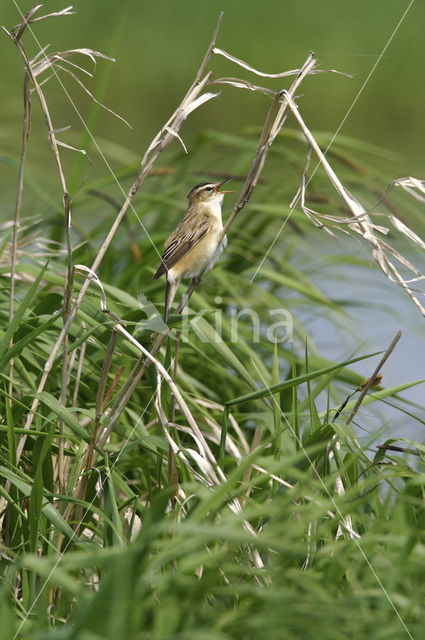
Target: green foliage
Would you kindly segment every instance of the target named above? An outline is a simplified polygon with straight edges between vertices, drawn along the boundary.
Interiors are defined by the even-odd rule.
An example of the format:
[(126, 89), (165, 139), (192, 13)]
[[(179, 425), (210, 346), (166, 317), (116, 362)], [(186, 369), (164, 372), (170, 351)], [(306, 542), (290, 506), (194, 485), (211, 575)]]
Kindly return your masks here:
[[(375, 367), (375, 354), (349, 353), (338, 363), (317, 352), (297, 314), (300, 305), (337, 323), (346, 319), (346, 309), (325, 295), (292, 261), (308, 224), (298, 211), (257, 274), (257, 269), (289, 212), (287, 204), (297, 189), (306, 149), (292, 130), (286, 129), (273, 148), (264, 181), (229, 233), (229, 248), (190, 300), (189, 313), (171, 316), (172, 333), (158, 357), (172, 376), (206, 444), (198, 436), (163, 380), (161, 391), (152, 365), (122, 403), (122, 391), (135, 380), (141, 351), (121, 336), (114, 340), (115, 320), (100, 311), (99, 291), (92, 283), (69, 330), (65, 368), (63, 351), (54, 360), (44, 388), (38, 390), (45, 366), (62, 328), (65, 258), (37, 256), (35, 237), (50, 247), (49, 239), (64, 241), (64, 230), (57, 209), (46, 196), (42, 223), (35, 219), (20, 235), (31, 242), (17, 266), (14, 318), (9, 324), (10, 268), (2, 245), (0, 312), (3, 322), (0, 331), (0, 495), (3, 538), (0, 549), (0, 640), (201, 639), (326, 639), (424, 637), (425, 535), (423, 445), (393, 438), (385, 442), (361, 438), (348, 420), (364, 377), (350, 368), (358, 362), (367, 376)], [(121, 226), (97, 272), (106, 293), (107, 306), (146, 349), (152, 348), (153, 325), (162, 311), (164, 283), (153, 281), (159, 249), (184, 209), (184, 195), (198, 179), (199, 168), (239, 175), (247, 174), (257, 139), (254, 131), (239, 135), (203, 132), (189, 160), (179, 153), (163, 157), (162, 171), (153, 172), (134, 202), (134, 216)], [(117, 212), (98, 197), (99, 193), (113, 197), (113, 177), (87, 179), (72, 199), (74, 264), (91, 265)], [(334, 157), (357, 190), (369, 197), (384, 183), (369, 164), (372, 147), (363, 155), (354, 140), (340, 138)], [(391, 399), (396, 413), (402, 391), (422, 381), (371, 390), (362, 405)], [(134, 180), (135, 166), (123, 167), (120, 177), (124, 189)], [(298, 170), (291, 179), (278, 179), (282, 161)], [(75, 274), (73, 298), (79, 293), (85, 279)], [(369, 416), (361, 407), (357, 419), (367, 429)], [(318, 176), (313, 195), (320, 197), (324, 179)], [(29, 429), (27, 422), (35, 398), (39, 401)], [(355, 171), (353, 154), (369, 172)], [(328, 211), (338, 204), (330, 198), (322, 207)], [(72, 174), (76, 184), (81, 164), (77, 161)], [(413, 417), (419, 408), (408, 406)]]
[[(306, 331), (294, 321), (293, 342), (272, 342), (266, 332), (273, 308), (278, 310), (294, 289), (324, 315), (335, 305), (308, 283), (308, 279), (290, 266), (290, 258), (273, 251), (274, 278), (266, 265), (250, 287), (248, 277), (280, 222), (278, 217), (268, 215), (261, 194), (252, 214), (233, 233), (224, 259), (204, 279), (184, 323), (175, 322), (181, 330), (177, 384), (226, 475), (216, 486), (203, 482), (194, 458), (188, 468), (177, 455), (178, 496), (168, 485), (168, 444), (159, 423), (153, 401), (157, 380), (149, 372), (132, 394), (107, 443), (97, 445), (96, 464), (88, 471), (86, 496), (74, 494), (93, 432), (97, 390), (112, 324), (99, 310), (97, 290), (90, 290), (69, 333), (69, 350), (74, 359), (70, 370), (66, 407), (60, 401), (60, 358), (55, 362), (44, 392), (36, 392), (43, 365), (60, 331), (58, 284), (61, 280), (61, 260), (53, 260), (40, 271), (29, 263), (19, 265), (33, 283), (17, 280), (17, 306), (13, 323), (3, 333), (3, 345), (14, 335), (14, 399), (10, 405), (7, 390), (9, 357), (6, 349), (2, 361), (4, 413), (8, 428), (1, 431), (4, 529), (1, 602), (5, 637), (28, 638), (251, 638), (265, 635), (269, 638), (403, 637), (405, 624), (414, 638), (424, 633), (422, 616), (424, 556), (423, 469), (383, 451), (375, 460), (344, 421), (355, 403), (351, 400), (335, 424), (331, 417), (344, 397), (341, 382), (355, 390), (362, 378), (349, 368), (355, 362), (367, 362), (374, 354), (361, 354), (333, 363), (308, 349), (308, 361), (303, 351)], [(163, 287), (151, 281), (157, 258), (148, 238), (141, 241), (142, 264), (135, 264), (124, 232), (111, 247), (100, 270), (110, 309), (119, 314), (129, 330), (149, 347), (151, 333), (138, 297), (141, 292), (161, 309)], [(129, 376), (138, 356), (137, 350), (119, 338), (107, 374), (108, 408)], [(169, 200), (152, 200), (144, 222), (159, 245), (169, 230)], [(185, 192), (192, 178), (181, 175), (150, 179), (152, 192)], [(177, 407), (172, 433), (189, 459), (195, 444)], [(41, 400), (18, 467), (15, 460), (24, 420), (36, 395)], [(77, 250), (79, 262), (90, 263), (105, 223), (88, 233), (89, 243)], [(65, 440), (65, 486), (58, 490), (58, 448), (61, 437)], [(364, 403), (397, 396), (408, 384), (372, 392)], [(243, 314), (234, 322), (235, 309), (252, 309), (260, 319), (260, 334), (254, 334), (253, 315)], [(74, 215), (87, 206), (88, 183), (74, 203)], [(7, 274), (3, 276), (2, 313), (5, 317), (8, 304)], [(169, 340), (167, 361), (170, 365), (176, 342)], [(293, 232), (286, 246), (296, 247), (297, 234)], [(323, 411), (323, 392), (328, 393), (330, 407)], [(171, 417), (171, 404), (163, 395), (164, 408)], [(109, 424), (104, 413), (100, 425)], [(75, 278), (78, 291), (83, 279)], [(296, 314), (290, 302), (285, 307)]]

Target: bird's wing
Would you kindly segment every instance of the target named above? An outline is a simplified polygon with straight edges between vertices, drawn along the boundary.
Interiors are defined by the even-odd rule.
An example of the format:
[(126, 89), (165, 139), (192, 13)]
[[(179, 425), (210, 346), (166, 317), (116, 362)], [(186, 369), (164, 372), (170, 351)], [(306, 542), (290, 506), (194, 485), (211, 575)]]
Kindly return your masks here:
[(200, 221), (196, 221), (196, 227), (193, 228), (192, 220), (186, 216), (165, 243), (164, 250), (161, 260), (161, 263), (153, 279), (158, 278), (175, 265), (206, 235), (210, 227), (210, 219), (204, 216)]

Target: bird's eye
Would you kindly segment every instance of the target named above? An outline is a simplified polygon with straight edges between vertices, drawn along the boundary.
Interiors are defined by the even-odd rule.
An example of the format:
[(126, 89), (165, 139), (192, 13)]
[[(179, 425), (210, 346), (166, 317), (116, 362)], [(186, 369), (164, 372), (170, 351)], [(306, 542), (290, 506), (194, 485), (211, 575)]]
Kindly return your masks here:
[(209, 191), (213, 190), (214, 187), (213, 186), (209, 186), (205, 188), (207, 189), (205, 190)]

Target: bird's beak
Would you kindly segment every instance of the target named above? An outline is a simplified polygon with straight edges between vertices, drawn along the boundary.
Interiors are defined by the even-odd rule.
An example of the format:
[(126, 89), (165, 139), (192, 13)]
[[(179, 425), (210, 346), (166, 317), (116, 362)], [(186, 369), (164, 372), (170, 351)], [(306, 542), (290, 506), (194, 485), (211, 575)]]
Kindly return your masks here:
[(233, 179), (229, 178), (220, 183), (215, 187), (215, 191), (219, 193), (225, 194), (227, 193), (231, 193), (234, 191), (224, 190), (220, 190), (220, 186), (221, 187)]

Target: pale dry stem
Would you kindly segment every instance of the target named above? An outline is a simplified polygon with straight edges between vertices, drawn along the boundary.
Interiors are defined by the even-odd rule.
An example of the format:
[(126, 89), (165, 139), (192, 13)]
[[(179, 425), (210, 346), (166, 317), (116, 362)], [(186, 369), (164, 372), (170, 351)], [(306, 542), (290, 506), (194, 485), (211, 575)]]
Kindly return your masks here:
[[(104, 399), (107, 380), (112, 358), (118, 337), (115, 327), (112, 331), (108, 347), (103, 364), (96, 397), (95, 417), (92, 435), (88, 449), (83, 459), (79, 474), (79, 481), (73, 495), (84, 501), (86, 496), (89, 478), (89, 472), (93, 465), (94, 454), (98, 441), (99, 429), (103, 413)], [(79, 523), (82, 513), (82, 508), (80, 505), (76, 512), (76, 519)]]
[[(291, 204), (291, 209), (295, 204), (296, 200), (300, 197), (302, 210), (315, 225), (322, 228), (335, 237), (335, 235), (322, 221), (334, 223), (337, 229), (345, 231), (348, 229), (357, 233), (372, 245), (372, 255), (387, 278), (398, 284), (404, 289), (424, 317), (425, 309), (418, 297), (418, 292), (410, 284), (425, 281), (425, 275), (416, 266), (381, 237), (387, 234), (389, 229), (373, 222), (367, 210), (361, 203), (342, 183), (331, 166), (314, 137), (306, 125), (292, 97), (286, 91), (284, 97), (300, 126), (309, 145), (306, 166), (299, 191)], [(352, 214), (351, 218), (346, 218), (321, 214), (307, 207), (305, 203), (306, 175), (308, 167), (310, 148), (314, 151), (334, 187)], [(420, 201), (425, 201), (421, 194), (425, 192), (425, 182), (410, 177), (394, 181), (391, 186), (400, 186)], [(387, 218), (396, 229), (417, 246), (424, 250), (425, 242), (394, 215), (386, 215)], [(390, 257), (410, 273), (410, 277), (404, 278)], [(388, 194), (388, 189), (383, 198)], [(421, 290), (420, 294), (425, 295)]]
[[(70, 232), (71, 224), (70, 201), (56, 137), (52, 121), (46, 100), (40, 85), (36, 79), (37, 74), (33, 65), (29, 59), (21, 41), (21, 37), (25, 28), (33, 19), (36, 12), (40, 9), (42, 5), (35, 5), (27, 14), (19, 27), (8, 34), (16, 45), (25, 63), (25, 85), (28, 93), (28, 80), (30, 79), (39, 101), (46, 123), (48, 136), (55, 160), (62, 190), (65, 213), (65, 219), (67, 255), (67, 275), (65, 279), (64, 294), (64, 324), (69, 314), (72, 286), (72, 250)], [(64, 430), (64, 424), (60, 421), (59, 451), (58, 462), (59, 491), (64, 491), (64, 448), (65, 444), (63, 436)], [(68, 351), (67, 346), (67, 332), (64, 337), (61, 395), (61, 401), (65, 406), (66, 402)], [(19, 461), (22, 452), (25, 439), (21, 438), (16, 450), (17, 461)], [(23, 178), (23, 163), (21, 163), (22, 171), (19, 176)], [(25, 143), (26, 149), (28, 134)], [(22, 197), (22, 187), (20, 197)]]
[[(9, 323), (12, 323), (14, 314), (15, 282), (17, 255), (18, 238), (20, 222), (20, 217), (23, 194), (25, 164), (31, 120), (31, 105), (29, 91), (29, 79), (28, 72), (25, 71), (23, 87), (23, 103), (24, 109), (22, 133), (22, 141), (19, 168), (17, 190), (13, 226), (11, 254), (10, 288), (9, 301)], [(9, 377), (10, 379), (8, 391), (10, 398), (10, 402), (12, 405), (14, 360), (12, 357), (9, 362)], [(13, 348), (13, 335), (9, 344), (9, 349)]]
[(375, 370), (362, 388), (361, 392), (355, 405), (349, 417), (347, 418), (346, 422), (347, 426), (352, 420), (356, 414), (364, 398), (372, 386), (374, 385), (380, 371), (385, 363), (392, 353), (401, 337), (402, 333), (398, 331), (395, 336), (385, 353), (378, 364)]

